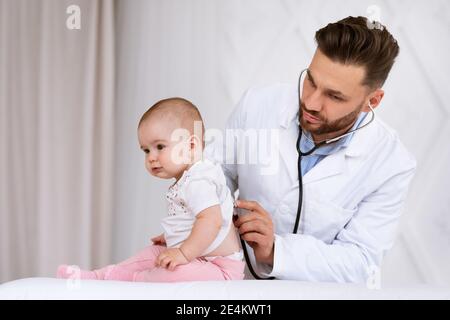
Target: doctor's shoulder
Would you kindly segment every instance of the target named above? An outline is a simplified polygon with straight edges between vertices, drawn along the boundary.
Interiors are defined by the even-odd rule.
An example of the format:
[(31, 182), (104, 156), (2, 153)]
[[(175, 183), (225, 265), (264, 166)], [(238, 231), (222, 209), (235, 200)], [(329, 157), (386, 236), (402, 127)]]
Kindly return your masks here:
[(400, 138), (396, 130), (391, 127), (387, 124), (378, 116), (375, 122), (377, 125), (377, 133), (376, 135), (378, 140), (383, 146), (384, 151), (389, 155), (387, 159), (390, 164), (398, 168), (403, 171), (414, 171), (417, 166), (417, 162), (415, 157), (407, 148), (403, 143)]
[(296, 85), (291, 83), (275, 83), (275, 84), (256, 86), (251, 87), (244, 92), (233, 112), (234, 116), (238, 117), (242, 120), (241, 122), (245, 127), (266, 126), (268, 121), (271, 123), (274, 121), (278, 124), (279, 115), (284, 112), (287, 106), (296, 105), (297, 97)]

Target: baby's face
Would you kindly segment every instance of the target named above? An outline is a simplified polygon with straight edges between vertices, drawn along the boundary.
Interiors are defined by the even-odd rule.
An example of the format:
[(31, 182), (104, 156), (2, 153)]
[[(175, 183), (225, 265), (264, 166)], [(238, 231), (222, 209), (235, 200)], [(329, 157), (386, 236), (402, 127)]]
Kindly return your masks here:
[(150, 117), (143, 122), (138, 129), (138, 137), (141, 149), (145, 152), (145, 166), (149, 173), (154, 176), (165, 179), (174, 178), (178, 180), (186, 169), (189, 167), (189, 164), (181, 163), (180, 159), (174, 159), (173, 157), (175, 153), (173, 151), (176, 146), (179, 148), (180, 141), (172, 141), (171, 138), (172, 133), (176, 128), (176, 126), (166, 120), (156, 117)]

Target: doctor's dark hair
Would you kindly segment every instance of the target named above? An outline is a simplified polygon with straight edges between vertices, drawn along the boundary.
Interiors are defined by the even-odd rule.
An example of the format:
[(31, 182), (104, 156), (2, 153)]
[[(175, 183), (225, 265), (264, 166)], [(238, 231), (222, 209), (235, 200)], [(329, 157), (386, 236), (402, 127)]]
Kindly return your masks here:
[(378, 22), (372, 22), (366, 18), (361, 16), (357, 17), (348, 17), (334, 23), (331, 23), (316, 32), (315, 37), (319, 50), (331, 60), (340, 63), (361, 66), (365, 67), (365, 78), (362, 84), (374, 89), (383, 86), (399, 52), (399, 47), (396, 41), (386, 28)]

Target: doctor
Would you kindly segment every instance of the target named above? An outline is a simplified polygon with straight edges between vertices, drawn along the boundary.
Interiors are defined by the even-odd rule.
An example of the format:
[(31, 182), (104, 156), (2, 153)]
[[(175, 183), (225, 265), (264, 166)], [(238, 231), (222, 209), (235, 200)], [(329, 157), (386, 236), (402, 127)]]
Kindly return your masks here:
[[(382, 87), (399, 52), (398, 44), (386, 28), (380, 25), (374, 26), (364, 17), (349, 17), (316, 31), (317, 48), (301, 85), (301, 100), (296, 85), (276, 85), (251, 89), (246, 92), (231, 115), (226, 126), (227, 130), (279, 129), (279, 165), (274, 174), (266, 174), (260, 169), (267, 164), (231, 163), (220, 158), (230, 188), (233, 192), (239, 190), (238, 208), (246, 211), (234, 222), (241, 236), (251, 248), (254, 267), (260, 275), (292, 280), (342, 282), (365, 282), (380, 266), (384, 255), (393, 245), (401, 210), (416, 166), (415, 160), (402, 144), (396, 133), (378, 118), (371, 122), (371, 110), (378, 107), (384, 95)], [(301, 157), (303, 195), (298, 231), (293, 233), (299, 201), (298, 153), (296, 143), (300, 133), (299, 149), (305, 154), (315, 146), (320, 146), (309, 155)], [(245, 135), (240, 135), (234, 151), (242, 153), (245, 143)], [(349, 133), (335, 142), (323, 145), (319, 143)], [(229, 146), (220, 145), (219, 149), (224, 150)], [(212, 149), (217, 156), (217, 144)]]

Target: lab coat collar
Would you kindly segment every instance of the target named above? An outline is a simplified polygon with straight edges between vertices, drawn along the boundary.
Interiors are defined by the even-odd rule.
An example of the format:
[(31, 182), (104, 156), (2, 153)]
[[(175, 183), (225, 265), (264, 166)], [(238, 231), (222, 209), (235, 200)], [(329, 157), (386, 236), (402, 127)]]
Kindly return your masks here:
[[(377, 118), (375, 121), (364, 128), (354, 133), (348, 146), (328, 156), (320, 162), (303, 177), (303, 183), (309, 183), (343, 173), (346, 167), (346, 157), (363, 157), (372, 149), (376, 139), (374, 139), (378, 125)], [(298, 185), (298, 176), (297, 167), (298, 155), (296, 147), (296, 142), (299, 134), (297, 117), (298, 111), (298, 102), (296, 96), (292, 94), (289, 98), (285, 106), (280, 109), (280, 125), (282, 129), (280, 136), (280, 147), (281, 157), (288, 170), (292, 183)], [(370, 119), (372, 115), (367, 115), (360, 126), (367, 123)]]
[(341, 150), (329, 155), (317, 164), (303, 176), (303, 183), (306, 184), (326, 178), (337, 175), (343, 173), (346, 167), (345, 158), (345, 152), (342, 148)]
[[(374, 121), (364, 128), (355, 132), (354, 133), (351, 140), (349, 145), (345, 149), (345, 155), (348, 157), (363, 157), (367, 155), (374, 147), (378, 142), (376, 137), (380, 123), (378, 122), (378, 118), (375, 118)], [(373, 115), (368, 114), (360, 125), (360, 127), (368, 123)]]
[[(348, 158), (361, 159), (365, 158), (370, 151), (373, 150), (374, 146), (377, 143), (376, 134), (379, 124), (376, 118), (373, 122), (366, 127), (354, 133), (350, 142), (349, 145), (326, 157), (303, 176), (303, 183), (306, 184), (343, 173), (347, 168), (347, 162)], [(371, 117), (366, 117), (361, 125), (366, 124)]]
[(280, 119), (279, 124), (282, 128), (287, 129), (289, 128), (292, 123), (292, 121), (298, 121), (297, 116), (299, 109), (298, 96), (294, 89), (289, 95), (284, 105), (280, 108), (280, 112), (279, 119)]
[[(298, 155), (297, 150), (295, 145), (298, 137), (298, 128), (296, 121), (292, 121), (290, 126), (286, 129), (282, 130), (280, 134), (280, 149), (281, 157), (286, 168), (291, 181), (291, 185), (294, 187), (298, 187), (298, 172), (297, 167)], [(317, 164), (317, 165), (305, 174), (303, 178), (303, 183), (306, 184), (342, 173), (346, 169), (345, 157), (346, 147), (328, 156)]]

